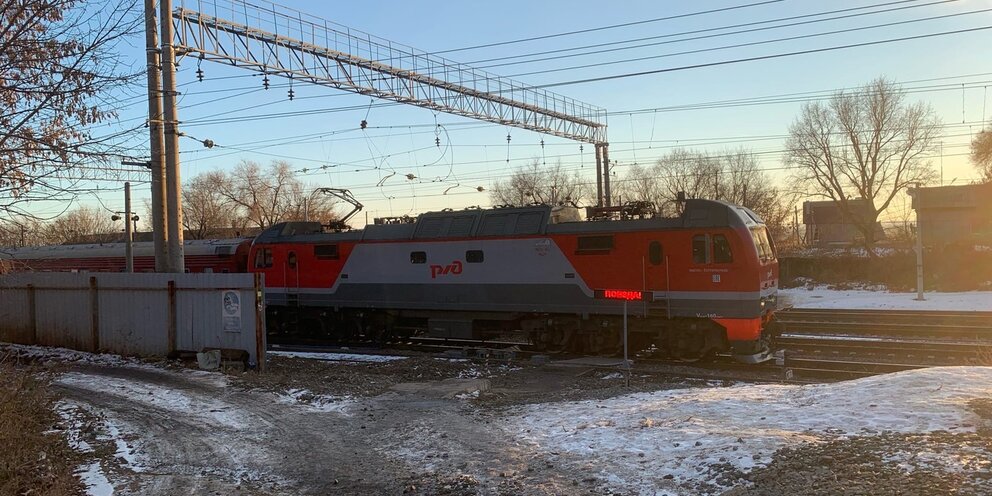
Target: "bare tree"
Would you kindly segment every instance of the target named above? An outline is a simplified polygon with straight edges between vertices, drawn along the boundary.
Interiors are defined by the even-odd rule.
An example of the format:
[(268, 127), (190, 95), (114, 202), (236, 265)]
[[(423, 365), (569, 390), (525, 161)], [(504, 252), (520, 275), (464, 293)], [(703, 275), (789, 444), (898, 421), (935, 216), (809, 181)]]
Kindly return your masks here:
[(719, 161), (711, 157), (706, 152), (684, 149), (675, 149), (667, 155), (660, 158), (655, 165), (655, 169), (663, 196), (670, 202), (674, 202), (678, 197), (679, 193), (684, 193), (687, 198), (719, 198), (719, 186), (721, 167)]
[(90, 131), (92, 125), (113, 119), (118, 103), (110, 90), (117, 90), (139, 74), (123, 65), (118, 46), (141, 27), (141, 17), (136, 14), (133, 0), (106, 0), (95, 2), (76, 0), (24, 0), (0, 2), (0, 211), (12, 215), (30, 215), (26, 204), (40, 200), (69, 200), (85, 189), (94, 188), (88, 181), (101, 169), (100, 162), (110, 154), (120, 152), (111, 143), (116, 135), (95, 136)]
[(721, 157), (721, 178), (718, 184), (718, 199), (748, 208), (758, 214), (779, 240), (787, 234), (790, 203), (781, 190), (775, 186), (769, 174), (759, 168), (758, 157), (751, 151), (744, 148), (726, 151)]
[(42, 222), (34, 218), (18, 218), (12, 220), (0, 221), (0, 247), (14, 247), (35, 246), (45, 244), (47, 241), (44, 236), (44, 226)]
[[(791, 125), (785, 161), (796, 170), (791, 179), (795, 189), (832, 199), (862, 235), (866, 249), (871, 253), (875, 241), (876, 225), (879, 214), (886, 209), (897, 195), (911, 185), (930, 182), (934, 176), (931, 165), (924, 155), (932, 146), (939, 134), (940, 124), (932, 109), (923, 103), (907, 103), (903, 94), (895, 84), (880, 77), (853, 93), (838, 92), (827, 104), (817, 102), (804, 105), (800, 117)], [(864, 199), (866, 214), (858, 214), (853, 201), (858, 198)]]
[(978, 168), (981, 175), (981, 181), (985, 183), (992, 183), (992, 130), (983, 130), (976, 136), (971, 145), (971, 159), (976, 168)]
[(243, 161), (228, 174), (228, 180), (220, 184), (219, 192), (226, 200), (228, 204), (239, 209), (251, 225), (258, 227), (266, 227), (294, 215), (302, 207), (293, 204), (292, 199), (299, 196), (302, 185), (292, 174), (289, 164), (283, 161), (274, 161), (266, 171), (258, 163), (251, 161)]
[(246, 218), (240, 215), (237, 207), (232, 205), (222, 192), (230, 187), (229, 183), (230, 179), (223, 171), (210, 171), (195, 176), (185, 184), (182, 191), (183, 207), (183, 222), (187, 237), (191, 239), (206, 239), (216, 234), (220, 229), (231, 228), (244, 228), (247, 222)]
[(505, 180), (498, 181), (490, 192), (491, 201), (496, 204), (520, 206), (535, 203), (554, 205), (574, 203), (580, 203), (588, 194), (588, 188), (577, 173), (569, 174), (563, 167), (560, 161), (551, 167), (544, 168), (539, 161), (535, 159), (528, 165), (517, 169), (510, 177)]
[(267, 169), (253, 161), (242, 161), (229, 173), (218, 171), (202, 174), (187, 183), (184, 188), (184, 210), (190, 207), (189, 219), (185, 227), (190, 230), (194, 236), (221, 227), (243, 228), (249, 226), (264, 228), (282, 221), (300, 221), (308, 217), (312, 220), (329, 223), (336, 218), (334, 198), (326, 195), (311, 195), (313, 189), (296, 178), (289, 163), (275, 160)]
[(63, 244), (85, 242), (108, 242), (117, 240), (121, 237), (118, 231), (123, 228), (111, 221), (111, 214), (103, 210), (89, 207), (79, 207), (46, 223), (42, 229), (45, 244)]
[(614, 190), (623, 200), (644, 201), (653, 203), (659, 213), (671, 213), (676, 211), (671, 202), (675, 199), (670, 198), (662, 187), (660, 175), (657, 165), (645, 166), (634, 163), (624, 174), (621, 180), (614, 182)]

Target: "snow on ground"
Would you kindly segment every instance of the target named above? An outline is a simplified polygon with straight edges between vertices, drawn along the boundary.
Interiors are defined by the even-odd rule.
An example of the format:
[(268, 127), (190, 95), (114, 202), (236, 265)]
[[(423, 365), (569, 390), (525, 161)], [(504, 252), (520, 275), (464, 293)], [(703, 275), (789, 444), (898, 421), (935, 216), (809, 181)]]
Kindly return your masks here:
[(101, 394), (115, 396), (130, 402), (138, 402), (158, 411), (177, 411), (198, 415), (201, 420), (222, 427), (246, 428), (252, 424), (249, 416), (235, 409), (229, 404), (219, 399), (198, 395), (193, 395), (179, 389), (172, 389), (156, 384), (125, 378), (75, 372), (68, 372), (56, 378), (55, 383), (75, 389), (91, 391)]
[(948, 367), (917, 370), (833, 384), (805, 385), (741, 385), (635, 394), (604, 400), (539, 404), (525, 407), (519, 415), (506, 420), (505, 429), (540, 451), (565, 454), (558, 463), (595, 463), (582, 466), (618, 489), (634, 489), (641, 494), (654, 494), (660, 488), (678, 484), (687, 495), (699, 492), (697, 484), (725, 487), (734, 482), (720, 477), (728, 472), (766, 465), (777, 449), (790, 445), (891, 431), (919, 433), (940, 430), (969, 433), (980, 419), (966, 409), (967, 401), (992, 394), (992, 367)]
[(114, 493), (114, 487), (103, 472), (99, 460), (88, 464), (82, 465), (76, 473), (86, 487), (87, 496), (112, 496)]
[(854, 290), (833, 290), (817, 287), (811, 289), (801, 288), (779, 289), (779, 309), (790, 306), (798, 308), (873, 309), (942, 311), (992, 311), (992, 291), (977, 291), (948, 293), (928, 292), (924, 293), (925, 301), (915, 301), (917, 293), (894, 293), (878, 291)]
[[(56, 407), (56, 411), (64, 423), (66, 437), (71, 448), (80, 453), (86, 454), (95, 452), (93, 446), (83, 439), (83, 428), (96, 432), (96, 441), (109, 441), (114, 443), (116, 447), (114, 458), (123, 461), (127, 467), (135, 471), (145, 470), (143, 466), (138, 462), (135, 452), (124, 439), (118, 427), (105, 418), (100, 418), (91, 422), (84, 418), (80, 412), (86, 408), (79, 404), (66, 400), (60, 400)], [(114, 488), (105, 474), (99, 459), (78, 466), (76, 472), (85, 486), (88, 496), (109, 496), (114, 494)], [(91, 412), (90, 418), (94, 418)]]
[(901, 450), (882, 458), (886, 462), (896, 464), (902, 471), (908, 474), (916, 471), (937, 468), (945, 472), (962, 474), (977, 473), (988, 473), (992, 468), (991, 452), (985, 449), (970, 447), (953, 446), (954, 453), (949, 455), (947, 446), (939, 446), (922, 449)]
[(19, 357), (34, 359), (86, 364), (116, 366), (147, 367), (151, 366), (135, 358), (123, 357), (119, 355), (102, 353), (98, 354), (57, 347), (53, 347), (4, 343), (0, 343), (1, 348)]
[(349, 408), (356, 402), (348, 396), (341, 396), (343, 397), (316, 394), (306, 389), (290, 389), (284, 394), (278, 394), (277, 399), (280, 403), (294, 405), (298, 404), (307, 406), (311, 411), (320, 412), (334, 412), (347, 415)]
[(399, 356), (358, 354), (348, 353), (320, 353), (302, 352), (280, 351), (267, 351), (268, 355), (285, 357), (290, 358), (300, 358), (327, 361), (352, 362), (357, 363), (380, 362), (386, 362), (405, 359), (408, 357)]

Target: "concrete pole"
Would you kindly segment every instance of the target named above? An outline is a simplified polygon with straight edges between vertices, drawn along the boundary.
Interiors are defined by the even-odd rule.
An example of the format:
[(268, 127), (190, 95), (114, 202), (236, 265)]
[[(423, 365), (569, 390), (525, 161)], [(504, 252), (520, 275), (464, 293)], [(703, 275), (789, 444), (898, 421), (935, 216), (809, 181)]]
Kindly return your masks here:
[(160, 7), (162, 74), (163, 86), (164, 132), (166, 183), (169, 272), (178, 273), (185, 272), (183, 240), (183, 223), (181, 199), (181, 175), (180, 170), (178, 124), (176, 97), (176, 77), (175, 54), (173, 43), (174, 33), (172, 21), (172, 0), (161, 0)]
[(168, 265), (168, 255), (166, 217), (166, 188), (164, 162), (164, 140), (162, 124), (163, 118), (161, 94), (161, 71), (157, 32), (155, 0), (145, 0), (145, 20), (147, 73), (150, 149), (152, 228), (155, 254), (155, 272), (166, 272)]
[(124, 182), (125, 206), (125, 213), (124, 217), (125, 229), (125, 249), (126, 267), (125, 271), (128, 273), (134, 273), (133, 242), (133, 230), (131, 205), (130, 182)]
[(627, 301), (625, 298), (623, 304), (623, 341), (624, 365), (626, 372), (625, 386), (629, 388), (630, 382), (630, 363), (628, 357), (628, 328), (627, 305)]
[(917, 211), (916, 232), (916, 244), (915, 249), (916, 253), (917, 291), (917, 301), (925, 301), (924, 292), (924, 279), (923, 256), (923, 240), (919, 211)]
[(605, 201), (605, 206), (610, 207), (612, 203), (610, 181), (610, 164), (608, 152), (608, 143), (604, 143), (602, 146), (603, 165), (604, 173), (603, 182)]
[(601, 144), (595, 144), (596, 175), (597, 195), (597, 207), (603, 207), (603, 184), (602, 161)]

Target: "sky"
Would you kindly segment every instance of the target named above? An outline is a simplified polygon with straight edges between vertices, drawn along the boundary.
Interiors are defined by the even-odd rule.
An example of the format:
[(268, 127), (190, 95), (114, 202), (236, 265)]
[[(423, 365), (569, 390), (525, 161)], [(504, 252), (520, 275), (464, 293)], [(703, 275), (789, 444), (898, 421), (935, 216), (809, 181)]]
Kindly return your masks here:
[[(946, 184), (965, 184), (978, 176), (967, 160), (968, 143), (992, 115), (987, 87), (992, 81), (992, 29), (816, 53), (627, 77), (613, 76), (897, 38), (992, 26), (992, 0), (900, 0), (803, 1), (799, 0), (626, 1), (608, 5), (586, 1), (420, 2), (322, 2), (285, 0), (280, 5), (366, 33), (473, 66), (532, 85), (551, 85), (593, 78), (604, 80), (555, 86), (549, 90), (607, 110), (610, 156), (618, 179), (631, 164), (650, 164), (677, 146), (717, 153), (742, 146), (755, 152), (776, 183), (786, 178), (781, 152), (786, 133), (803, 106), (793, 98), (774, 104), (697, 106), (704, 103), (852, 89), (882, 75), (902, 85), (909, 101), (930, 103), (943, 123), (943, 136), (930, 158)], [(592, 145), (405, 105), (385, 105), (364, 96), (294, 80), (292, 102), (288, 97), (288, 80), (273, 75), (266, 91), (259, 75), (243, 68), (185, 57), (178, 73), (180, 129), (190, 137), (181, 139), (181, 167), (184, 180), (211, 170), (229, 170), (245, 159), (265, 164), (285, 159), (308, 186), (349, 188), (364, 205), (368, 216), (415, 215), (429, 210), (491, 205), (489, 193), (494, 183), (535, 159), (579, 172), (595, 192), (595, 159)], [(95, 135), (140, 126), (148, 114), (139, 87), (118, 120), (94, 130)], [(79, 198), (78, 203), (122, 211), (124, 199), (117, 182), (106, 181), (107, 192)], [(140, 128), (125, 138), (135, 159), (147, 159), (147, 132)], [(133, 173), (119, 179), (131, 179), (138, 206), (149, 198), (146, 173)], [(174, 0), (176, 6), (207, 11), (231, 5), (231, 1)], [(908, 217), (910, 208), (900, 201), (880, 218), (895, 222)], [(144, 62), (143, 39), (122, 50), (140, 67)], [(519, 43), (502, 42), (582, 30), (586, 32)], [(59, 213), (65, 206), (38, 205), (41, 214)], [(613, 43), (605, 46), (538, 55), (534, 53)], [(197, 141), (206, 138), (218, 145), (208, 150)], [(493, 43), (497, 46), (466, 50), (455, 49)], [(813, 13), (857, 9), (818, 17)], [(803, 15), (791, 21), (762, 22)], [(804, 25), (759, 29), (800, 22)]]

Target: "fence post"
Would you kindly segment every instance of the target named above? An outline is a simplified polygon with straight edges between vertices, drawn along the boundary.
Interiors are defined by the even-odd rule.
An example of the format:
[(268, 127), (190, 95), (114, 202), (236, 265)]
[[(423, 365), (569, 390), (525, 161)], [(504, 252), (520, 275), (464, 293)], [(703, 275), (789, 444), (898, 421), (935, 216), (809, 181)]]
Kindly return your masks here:
[(91, 304), (91, 333), (92, 351), (95, 353), (99, 352), (100, 347), (99, 324), (99, 296), (97, 283), (97, 279), (94, 275), (89, 278), (89, 288)]
[(177, 350), (177, 326), (176, 303), (176, 287), (174, 279), (173, 280), (168, 281), (168, 337), (167, 335), (169, 353), (170, 355)]
[(31, 332), (30, 344), (34, 345), (38, 344), (38, 340), (37, 333), (38, 333), (37, 324), (36, 299), (35, 288), (33, 284), (27, 284), (29, 319), (29, 324)]
[(264, 301), (264, 285), (262, 281), (263, 274), (259, 273), (254, 273), (255, 310), (255, 324), (257, 369), (262, 373), (265, 369), (266, 358), (264, 311), (265, 306)]

